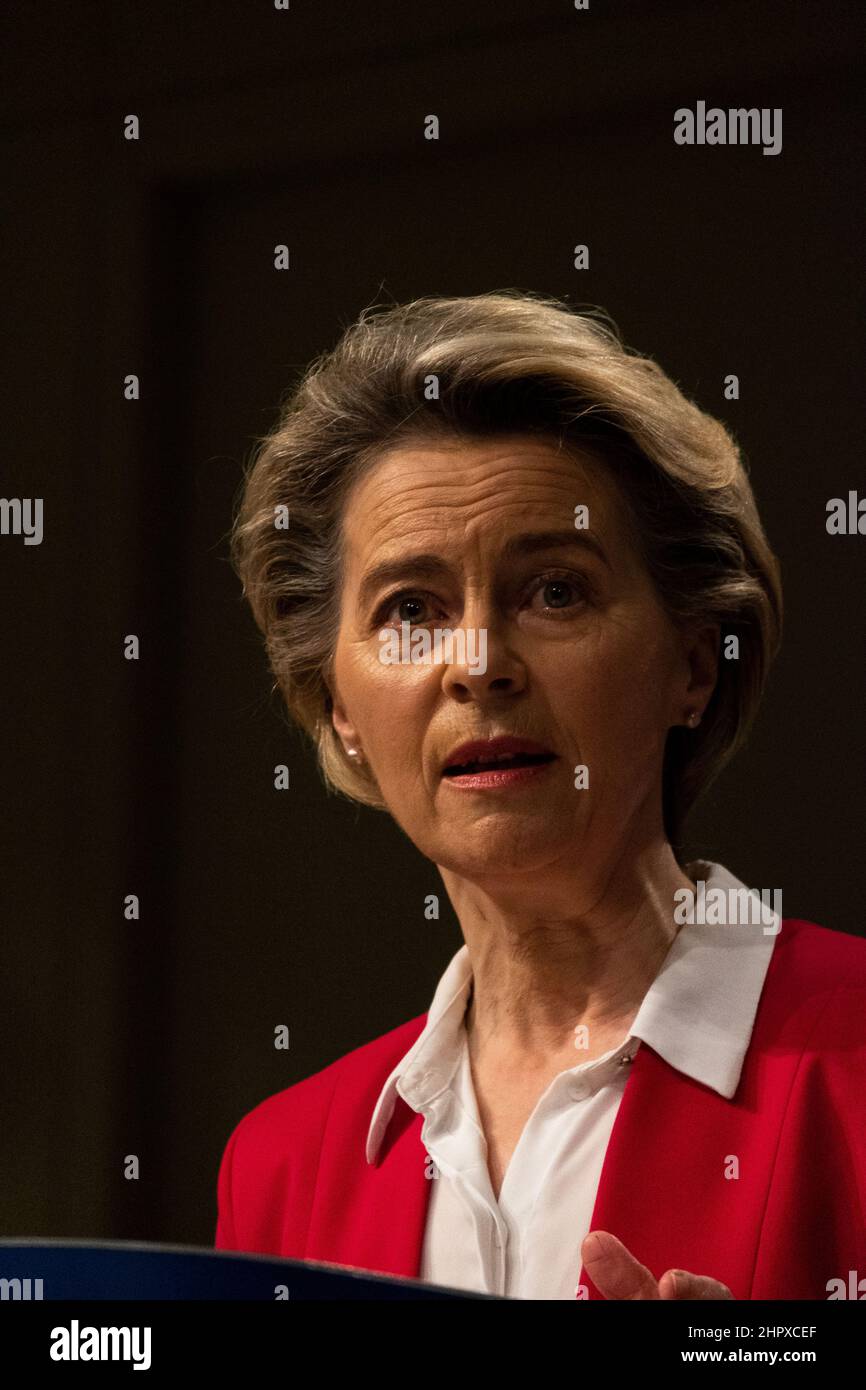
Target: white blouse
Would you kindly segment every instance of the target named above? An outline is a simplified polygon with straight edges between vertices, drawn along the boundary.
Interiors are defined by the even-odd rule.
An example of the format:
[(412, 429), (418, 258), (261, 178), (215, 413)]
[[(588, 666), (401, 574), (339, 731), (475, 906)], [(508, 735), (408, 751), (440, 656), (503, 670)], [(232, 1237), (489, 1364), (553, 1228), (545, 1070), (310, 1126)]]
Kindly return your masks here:
[[(604, 1157), (635, 1051), (645, 1042), (671, 1065), (730, 1099), (736, 1088), (780, 921), (774, 914), (775, 930), (759, 923), (728, 926), (683, 924), (643, 1000), (627, 1037), (601, 1058), (575, 1065), (556, 1076), (535, 1106), (508, 1164), (497, 1201), (493, 1193), (486, 1161), (486, 1144), (474, 1093), (464, 1019), (473, 974), (465, 944), (454, 956), (437, 986), (424, 1030), (387, 1079), (375, 1108), (367, 1143), (367, 1160), (374, 1160), (398, 1094), (424, 1118), (421, 1137), (429, 1157), (426, 1170), (432, 1182), (419, 1277), (438, 1285), (528, 1299), (575, 1299), (581, 1265), (580, 1246), (588, 1234)], [(719, 864), (704, 862), (689, 866), (692, 878), (702, 877), (709, 889), (742, 890), (744, 885)]]

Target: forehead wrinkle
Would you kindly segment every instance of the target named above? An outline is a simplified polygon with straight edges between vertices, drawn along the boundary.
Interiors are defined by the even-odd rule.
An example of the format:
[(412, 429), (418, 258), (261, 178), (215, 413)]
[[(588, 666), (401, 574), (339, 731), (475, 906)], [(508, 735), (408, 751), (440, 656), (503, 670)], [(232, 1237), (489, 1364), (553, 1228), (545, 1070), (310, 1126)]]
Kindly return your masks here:
[(402, 460), (399, 472), (389, 468), (376, 469), (364, 479), (364, 489), (375, 505), (381, 496), (389, 502), (400, 485), (421, 492), (447, 489), (452, 492), (472, 493), (477, 490), (496, 489), (511, 485), (532, 487), (535, 483), (548, 487), (552, 485), (570, 491), (575, 485), (602, 491), (604, 484), (598, 475), (575, 460), (570, 460), (563, 466), (563, 461), (543, 455), (530, 462), (525, 458), (505, 458), (493, 473), (489, 466), (493, 460), (460, 460), (452, 467), (431, 467), (430, 462), (406, 465)]
[[(478, 454), (473, 447), (467, 460), (465, 445), (449, 448), (433, 445), (430, 449), (398, 448), (383, 457), (360, 480), (354, 503), (347, 510), (347, 528), (362, 566), (392, 540), (405, 539), (410, 526), (414, 550), (440, 550), (444, 533), (457, 522), (463, 539), (475, 544), (474, 532), (480, 529), (479, 542), (497, 510), (517, 511), (523, 523), (530, 508), (535, 529), (556, 529), (564, 520), (551, 493), (555, 490), (567, 497), (566, 513), (571, 517), (576, 502), (587, 502), (605, 524), (592, 526), (603, 542), (610, 516), (609, 484), (596, 459), (584, 460), (531, 444), (515, 458), (513, 448)], [(468, 520), (459, 514), (468, 509), (474, 512)], [(491, 474), (490, 465), (498, 459), (499, 467)], [(548, 518), (535, 508), (550, 509)], [(517, 496), (503, 496), (517, 488)]]
[(407, 488), (394, 491), (383, 486), (379, 495), (365, 499), (363, 506), (352, 509), (350, 515), (357, 524), (361, 510), (369, 511), (374, 515), (383, 508), (387, 514), (386, 530), (430, 511), (429, 523), (434, 529), (461, 511), (472, 511), (472, 522), (482, 522), (497, 508), (515, 508), (523, 517), (528, 507), (545, 506), (551, 509), (551, 522), (559, 511), (552, 491), (560, 492), (567, 498), (566, 511), (571, 515), (576, 500), (586, 500), (604, 515), (608, 511), (607, 499), (601, 489), (593, 487), (591, 496), (587, 499), (586, 485), (579, 479), (569, 480), (554, 472), (544, 481), (538, 477), (538, 470), (532, 470), (532, 475), (518, 480), (503, 479), (502, 475), (486, 476), (471, 481), (463, 477), (425, 479), (418, 483), (410, 482)]
[(358, 482), (362, 485), (391, 487), (396, 473), (413, 473), (428, 477), (432, 474), (445, 474), (441, 485), (466, 484), (467, 474), (480, 473), (479, 483), (483, 486), (489, 479), (491, 465), (498, 465), (498, 473), (520, 470), (533, 474), (546, 473), (561, 479), (565, 470), (573, 475), (583, 473), (587, 479), (602, 466), (603, 460), (590, 452), (566, 452), (547, 443), (517, 436), (510, 440), (479, 443), (420, 441), (397, 445), (380, 456)]

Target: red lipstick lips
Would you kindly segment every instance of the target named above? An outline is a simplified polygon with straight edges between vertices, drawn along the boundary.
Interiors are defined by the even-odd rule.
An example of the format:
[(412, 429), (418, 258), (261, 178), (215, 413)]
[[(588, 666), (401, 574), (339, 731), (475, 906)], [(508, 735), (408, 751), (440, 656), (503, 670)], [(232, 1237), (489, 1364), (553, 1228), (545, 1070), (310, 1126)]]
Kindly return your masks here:
[(553, 761), (557, 755), (534, 740), (509, 736), (500, 736), (485, 740), (472, 740), (456, 746), (447, 757), (442, 773), (444, 778), (464, 785), (483, 786), (504, 785), (511, 782), (525, 779)]

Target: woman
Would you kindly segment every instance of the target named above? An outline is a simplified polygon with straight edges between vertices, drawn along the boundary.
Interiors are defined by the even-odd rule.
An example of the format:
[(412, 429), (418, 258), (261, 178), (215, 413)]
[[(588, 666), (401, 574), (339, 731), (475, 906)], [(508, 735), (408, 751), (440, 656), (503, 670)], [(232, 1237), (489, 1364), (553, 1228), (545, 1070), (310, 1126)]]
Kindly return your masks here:
[(367, 311), (305, 375), (248, 475), (234, 534), (236, 563), (290, 712), (315, 741), (326, 782), (358, 801), (385, 809), (439, 870), (466, 942), (442, 976), (429, 1011), (259, 1104), (231, 1134), (220, 1169), (217, 1247), (327, 1261), (521, 1298), (828, 1298), (853, 1269), (866, 1275), (866, 1031), (866, 945), (860, 940), (766, 910), (723, 865), (679, 860), (684, 816), (746, 736), (780, 638), (781, 582), (736, 447), (722, 425), (689, 403), (655, 363), (624, 350), (613, 327), (553, 300), (509, 291)]

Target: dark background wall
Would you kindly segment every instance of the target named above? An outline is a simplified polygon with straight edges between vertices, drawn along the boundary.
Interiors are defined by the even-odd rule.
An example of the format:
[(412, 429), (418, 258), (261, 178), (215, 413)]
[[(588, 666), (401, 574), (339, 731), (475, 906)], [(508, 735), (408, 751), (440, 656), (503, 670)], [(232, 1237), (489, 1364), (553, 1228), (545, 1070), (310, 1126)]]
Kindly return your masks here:
[[(786, 913), (859, 934), (863, 757), (863, 537), (826, 535), (826, 500), (863, 486), (861, 241), (864, 51), (860, 3), (805, 6), (742, 0), (600, 3), (578, 13), (567, 0), (416, 4), (292, 0), (288, 13), (263, 0), (129, 6), (94, 0), (89, 5), (31, 4), (7, 8), (4, 187), (9, 235), (2, 496), (44, 498), (45, 538), (39, 547), (0, 535), (3, 729), (0, 1234), (213, 1241), (216, 1165), (231, 1128), (255, 1103), (422, 1010), (461, 936), (452, 912), (425, 922), (423, 895), (443, 891), (438, 875), (385, 816), (324, 794), (312, 757), (285, 722), (226, 552), (233, 501), (255, 436), (269, 429), (292, 371), (320, 351), (372, 300), (516, 287), (606, 306), (631, 345), (648, 353), (739, 437), (786, 584), (786, 638), (755, 735), (692, 820), (690, 846), (756, 886), (782, 886)], [(673, 111), (696, 103), (783, 108), (783, 149), (675, 146)], [(273, 766), (290, 765), (291, 792), (273, 790)], [(574, 244), (590, 245), (590, 270), (572, 269)], [(126, 374), (141, 375), (142, 400), (123, 399)], [(125, 634), (140, 635), (141, 660), (123, 660)], [(139, 142), (121, 138), (127, 113), (141, 118)], [(273, 247), (290, 245), (291, 270), (274, 270)], [(127, 893), (140, 894), (141, 920), (124, 920)], [(123, 1178), (124, 1155), (140, 1156), (140, 1181)], [(739, 374), (741, 400), (723, 399), (726, 374)], [(439, 142), (422, 138), (427, 114), (441, 118)], [(275, 1051), (273, 1028), (290, 1027), (290, 1051)]]

